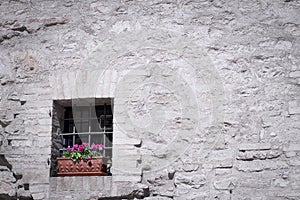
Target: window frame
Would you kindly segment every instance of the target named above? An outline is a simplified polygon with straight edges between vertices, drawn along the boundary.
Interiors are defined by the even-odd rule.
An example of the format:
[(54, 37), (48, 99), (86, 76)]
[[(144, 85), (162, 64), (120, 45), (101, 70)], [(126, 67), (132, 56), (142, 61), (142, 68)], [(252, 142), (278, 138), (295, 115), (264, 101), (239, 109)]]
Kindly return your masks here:
[[(92, 135), (96, 135), (103, 136), (103, 157), (110, 158), (111, 160), (112, 156), (112, 152), (113, 146), (112, 148), (113, 138), (113, 107), (112, 103), (110, 104), (106, 103), (102, 103), (94, 104), (90, 103), (89, 105), (79, 106), (77, 107), (84, 108), (84, 107), (88, 108), (88, 118), (81, 117), (80, 119), (74, 119), (73, 110), (74, 112), (74, 106), (76, 109), (76, 103), (72, 106), (64, 106), (63, 126), (64, 126), (61, 134), (63, 141), (63, 148), (59, 149), (61, 153), (66, 150), (66, 147), (71, 146), (73, 146), (76, 142), (76, 136), (85, 135), (89, 136), (88, 137), (88, 141), (82, 141), (80, 138), (81, 142), (88, 142), (89, 146), (91, 146), (91, 139)], [(78, 120), (80, 121), (85, 120), (87, 120), (88, 126), (88, 131), (77, 132), (76, 126), (76, 122), (74, 122)], [(92, 108), (94, 107), (96, 112), (97, 107), (101, 107), (99, 106), (104, 106), (103, 114), (99, 116), (98, 117), (96, 113), (96, 118), (92, 118)], [(69, 133), (65, 132), (65, 122), (68, 121), (73, 121), (73, 124), (72, 133)], [(99, 124), (99, 130), (102, 130), (100, 131), (92, 131), (92, 120), (96, 120), (95, 119), (97, 120), (97, 124)], [(109, 128), (104, 124), (102, 129), (101, 125), (102, 121), (101, 118), (104, 118), (104, 123), (107, 118), (110, 118), (111, 122), (109, 125), (111, 127)], [(66, 144), (66, 140), (65, 136), (72, 136), (72, 144)], [(66, 109), (70, 109), (72, 118), (65, 118), (66, 114)], [(111, 108), (111, 113), (107, 115), (107, 108)], [(108, 147), (107, 141), (110, 141), (110, 145)], [(110, 150), (110, 154), (109, 156), (107, 155)], [(110, 139), (108, 135), (112, 135), (110, 137)]]

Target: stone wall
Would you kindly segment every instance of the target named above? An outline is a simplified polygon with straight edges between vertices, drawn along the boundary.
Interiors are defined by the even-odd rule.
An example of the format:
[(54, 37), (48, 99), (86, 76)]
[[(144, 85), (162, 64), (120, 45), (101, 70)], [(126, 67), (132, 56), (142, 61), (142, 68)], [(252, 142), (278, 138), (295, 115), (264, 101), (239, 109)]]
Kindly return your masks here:
[[(55, 1), (27, 1), (23, 0), (9, 1), (0, 1), (0, 195), (0, 199), (63, 199), (134, 199), (263, 199), (300, 199), (300, 143), (299, 128), (300, 100), (299, 35), (300, 2), (296, 0), (250, 0), (246, 1), (196, 0), (183, 1), (161, 0), (142, 1), (132, 0), (104, 1), (77, 1), (73, 0)], [(53, 101), (80, 98), (114, 98), (114, 125), (112, 177), (50, 177), (53, 113)], [(78, 181), (80, 189), (73, 190)]]

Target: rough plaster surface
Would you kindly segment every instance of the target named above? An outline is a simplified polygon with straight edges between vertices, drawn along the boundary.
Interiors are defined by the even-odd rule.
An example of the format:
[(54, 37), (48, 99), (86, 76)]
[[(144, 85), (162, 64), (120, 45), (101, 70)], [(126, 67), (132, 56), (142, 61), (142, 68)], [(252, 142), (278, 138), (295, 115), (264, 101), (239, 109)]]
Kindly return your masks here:
[[(263, 200), (300, 199), (300, 140), (299, 129), (300, 100), (299, 35), (300, 2), (296, 0), (253, 0), (243, 1), (203, 0), (175, 1), (158, 0), (146, 1), (129, 0), (113, 1), (28, 1), (24, 0), (12, 1), (0, 1), (0, 171), (0, 198), (9, 199), (99, 199), (110, 196), (119, 199), (125, 198), (164, 199), (258, 199)], [(50, 177), (50, 172), (53, 100), (85, 98), (114, 98), (113, 177), (80, 177), (66, 178)]]

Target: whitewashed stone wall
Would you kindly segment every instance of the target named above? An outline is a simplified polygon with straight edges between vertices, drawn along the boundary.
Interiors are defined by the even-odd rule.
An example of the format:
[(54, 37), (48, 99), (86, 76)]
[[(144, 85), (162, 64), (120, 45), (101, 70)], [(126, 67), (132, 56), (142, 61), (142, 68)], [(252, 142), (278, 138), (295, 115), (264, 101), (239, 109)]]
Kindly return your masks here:
[[(300, 141), (299, 130), (300, 98), (299, 35), (300, 2), (296, 0), (259, 0), (237, 1), (207, 0), (172, 1), (162, 0), (140, 1), (133, 0), (107, 1), (75, 1), (71, 0), (57, 1), (7, 1), (0, 1), (0, 181), (0, 199), (104, 199), (109, 196), (118, 199), (251, 199), (272, 200), (300, 198)], [(50, 173), (53, 100), (74, 99), (79, 98), (114, 98), (114, 132), (112, 177), (50, 177)]]

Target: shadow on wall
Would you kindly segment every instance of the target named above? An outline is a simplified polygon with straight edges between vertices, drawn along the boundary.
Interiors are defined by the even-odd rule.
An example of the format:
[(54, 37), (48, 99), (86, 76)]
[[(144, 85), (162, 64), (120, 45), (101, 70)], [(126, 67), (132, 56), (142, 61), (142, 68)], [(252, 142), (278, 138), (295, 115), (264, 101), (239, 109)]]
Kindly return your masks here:
[[(32, 196), (28, 195), (29, 191), (29, 184), (25, 183), (26, 184), (18, 184), (18, 180), (22, 179), (22, 175), (16, 175), (12, 170), (12, 166), (7, 160), (4, 155), (0, 155), (0, 200), (33, 200)], [(27, 196), (22, 196), (22, 190), (26, 195)]]
[(52, 126), (51, 151), (51, 162), (50, 173), (50, 177), (56, 177), (58, 172), (57, 169), (57, 157), (60, 157), (60, 149), (64, 148), (63, 147), (63, 140), (61, 135), (60, 137), (61, 131), (61, 129), (63, 121), (59, 119), (63, 119), (64, 110), (63, 106), (59, 105), (59, 104), (55, 102), (53, 103), (52, 118)]

